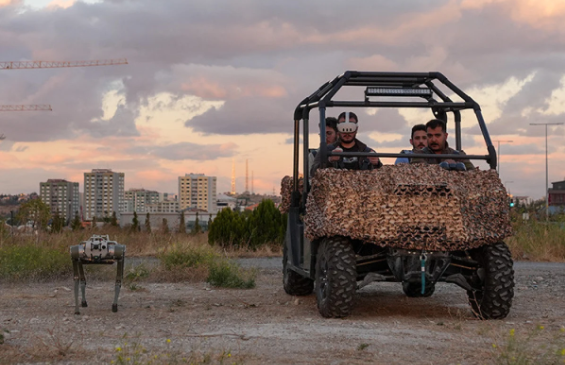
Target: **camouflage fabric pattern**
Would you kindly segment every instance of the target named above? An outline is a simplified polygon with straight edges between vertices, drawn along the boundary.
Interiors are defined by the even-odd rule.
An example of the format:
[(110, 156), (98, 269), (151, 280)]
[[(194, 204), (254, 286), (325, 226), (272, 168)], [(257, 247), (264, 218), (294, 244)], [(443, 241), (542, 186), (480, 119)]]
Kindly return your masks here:
[(284, 215), (284, 213), (288, 213), (291, 203), (291, 195), (293, 182), (292, 181), (292, 177), (290, 176), (286, 176), (282, 179), (281, 184), (281, 192), (280, 190), (281, 198), (281, 204), (279, 205), (279, 209)]
[[(450, 251), (474, 248), (498, 242), (511, 235), (507, 192), (495, 171), (474, 170), (465, 172), (447, 171), (436, 165), (419, 164), (415, 165), (402, 164), (395, 166), (384, 166), (378, 170), (358, 171), (331, 169), (318, 169), (312, 181), (312, 188), (306, 204), (305, 225), (305, 234), (310, 240), (333, 236), (345, 236), (386, 247), (435, 251)], [(284, 177), (281, 192), (284, 200), (280, 208), (288, 210), (293, 179)]]

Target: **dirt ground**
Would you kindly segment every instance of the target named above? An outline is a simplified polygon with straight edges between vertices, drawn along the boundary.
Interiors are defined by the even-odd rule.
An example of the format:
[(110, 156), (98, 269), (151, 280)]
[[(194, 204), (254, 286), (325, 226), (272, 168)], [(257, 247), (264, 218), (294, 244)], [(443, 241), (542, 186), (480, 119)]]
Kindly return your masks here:
[[(358, 291), (356, 306), (352, 315), (345, 319), (324, 319), (317, 312), (314, 294), (303, 298), (289, 296), (283, 291), (280, 258), (270, 259), (248, 259), (243, 265), (260, 267), (255, 290), (214, 289), (205, 283), (140, 283), (136, 291), (124, 286), (120, 297), (118, 313), (112, 313), (113, 285), (111, 281), (88, 282), (87, 292), (88, 308), (81, 308), (81, 316), (74, 315), (72, 280), (42, 284), (16, 285), (4, 283), (0, 289), (0, 327), (5, 333), (4, 344), (0, 344), (0, 364), (30, 363), (83, 364), (116, 363), (182, 363), (184, 358), (196, 363), (253, 364), (483, 364), (497, 363), (496, 357), (504, 354), (504, 346), (514, 328), (519, 346), (527, 347), (536, 342), (562, 341), (565, 322), (565, 264), (517, 263), (515, 299), (509, 317), (499, 321), (479, 321), (474, 318), (467, 303), (466, 292), (452, 284), (438, 284), (431, 298), (407, 298), (397, 283), (374, 283)], [(536, 335), (536, 328), (542, 328), (547, 335)]]

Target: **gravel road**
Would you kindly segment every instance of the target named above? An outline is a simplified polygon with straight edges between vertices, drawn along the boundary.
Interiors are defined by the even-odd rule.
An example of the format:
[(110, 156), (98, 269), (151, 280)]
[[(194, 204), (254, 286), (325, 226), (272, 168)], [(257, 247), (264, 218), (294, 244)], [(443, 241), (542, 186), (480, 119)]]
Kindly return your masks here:
[[(74, 316), (72, 280), (39, 284), (3, 284), (0, 290), (0, 328), (6, 330), (4, 344), (0, 345), (0, 364), (24, 363), (93, 364), (115, 362), (120, 354), (145, 364), (183, 363), (183, 358), (199, 363), (292, 364), (495, 364), (497, 356), (505, 354), (504, 346), (512, 329), (523, 350), (549, 356), (540, 344), (565, 347), (561, 330), (565, 325), (565, 264), (521, 262), (515, 263), (516, 279), (515, 299), (510, 315), (502, 321), (479, 321), (474, 318), (468, 306), (465, 291), (453, 285), (439, 283), (433, 296), (428, 298), (407, 298), (397, 283), (373, 283), (358, 291), (354, 313), (346, 319), (324, 319), (318, 314), (314, 296), (300, 297), (288, 296), (282, 288), (281, 258), (237, 259), (243, 267), (258, 267), (257, 288), (248, 290), (216, 289), (203, 282), (191, 283), (141, 283), (135, 288), (123, 287), (117, 313), (112, 313), (113, 283), (109, 281), (90, 281), (87, 290), (88, 308), (81, 308), (82, 315)], [(154, 259), (133, 259), (130, 264), (152, 264)]]

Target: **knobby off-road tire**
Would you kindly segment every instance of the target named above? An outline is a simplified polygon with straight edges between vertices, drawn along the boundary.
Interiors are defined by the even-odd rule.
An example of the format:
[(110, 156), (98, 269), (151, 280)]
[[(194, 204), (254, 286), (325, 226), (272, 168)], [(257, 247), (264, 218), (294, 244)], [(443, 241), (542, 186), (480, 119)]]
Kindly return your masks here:
[(350, 314), (353, 307), (356, 289), (356, 258), (349, 239), (342, 237), (332, 237), (323, 239), (318, 249), (315, 276), (317, 304), (320, 314), (324, 317), (328, 318), (335, 317), (335, 318), (344, 317)]
[(429, 297), (434, 293), (435, 289), (435, 285), (427, 283), (425, 285), (425, 290), (423, 295), (421, 292), (421, 283), (409, 282), (403, 282), (402, 285), (404, 293), (409, 297)]
[(483, 272), (482, 286), (482, 290), (476, 291), (468, 291), (469, 301), (474, 315), (481, 319), (501, 319), (506, 317), (510, 310), (514, 293), (514, 277), (513, 262), (510, 251), (505, 243), (501, 242), (496, 244), (484, 246), (478, 249), (472, 254), (479, 263), (480, 268)]
[(283, 286), (286, 293), (290, 295), (297, 296), (305, 296), (311, 294), (313, 291), (314, 286), (314, 282), (312, 279), (303, 277), (296, 272), (288, 268), (288, 251), (285, 243), (283, 247)]

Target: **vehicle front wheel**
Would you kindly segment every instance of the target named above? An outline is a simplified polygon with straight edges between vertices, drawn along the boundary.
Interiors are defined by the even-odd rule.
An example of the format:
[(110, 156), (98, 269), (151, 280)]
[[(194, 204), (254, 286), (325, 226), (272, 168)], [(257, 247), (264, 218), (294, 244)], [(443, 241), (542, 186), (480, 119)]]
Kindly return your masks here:
[(301, 296), (305, 296), (310, 294), (313, 292), (314, 282), (312, 279), (304, 277), (292, 270), (288, 266), (288, 251), (285, 242), (283, 249), (283, 286), (286, 293), (290, 295)]
[(510, 251), (505, 243), (501, 242), (493, 245), (487, 245), (473, 251), (471, 254), (475, 260), (479, 263), (478, 276), (480, 281), (481, 289), (476, 291), (468, 291), (469, 300), (474, 314), (481, 319), (501, 319), (506, 317), (510, 310), (514, 293), (514, 277), (513, 262)]
[(344, 237), (332, 237), (323, 239), (318, 249), (315, 276), (315, 290), (319, 312), (323, 317), (330, 318), (335, 318), (344, 317), (350, 314), (353, 307), (356, 288), (356, 258), (350, 240)]

